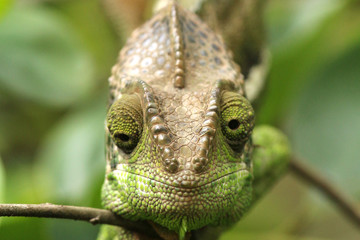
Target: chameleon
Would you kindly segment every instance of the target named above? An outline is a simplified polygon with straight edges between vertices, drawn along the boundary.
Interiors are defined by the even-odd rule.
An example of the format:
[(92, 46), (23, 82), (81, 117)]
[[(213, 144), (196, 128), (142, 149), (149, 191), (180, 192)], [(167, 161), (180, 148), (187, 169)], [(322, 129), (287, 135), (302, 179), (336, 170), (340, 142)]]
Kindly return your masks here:
[(167, 1), (146, 23), (134, 30), (121, 50), (117, 62), (112, 69), (112, 74), (109, 80), (109, 102), (105, 125), (106, 137), (106, 173), (101, 195), (103, 206), (118, 215), (132, 221), (147, 221), (159, 235), (154, 238), (122, 228), (104, 225), (99, 233), (98, 240), (115, 239), (217, 239), (223, 231), (241, 219), (254, 203), (271, 187), (287, 168), (290, 154), (290, 148), (286, 137), (279, 130), (269, 126), (255, 126), (255, 111), (248, 97), (246, 85), (249, 81), (249, 67), (241, 68), (241, 61), (235, 62), (232, 52), (228, 49), (222, 36), (212, 29), (198, 16), (175, 1)]

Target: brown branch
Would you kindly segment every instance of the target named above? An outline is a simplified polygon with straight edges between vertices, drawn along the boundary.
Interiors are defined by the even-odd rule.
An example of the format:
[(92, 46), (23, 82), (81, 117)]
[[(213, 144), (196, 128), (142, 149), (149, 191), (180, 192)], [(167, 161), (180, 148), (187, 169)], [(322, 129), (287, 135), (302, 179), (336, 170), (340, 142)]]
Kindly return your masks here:
[(106, 210), (86, 207), (71, 206), (57, 205), (46, 203), (44, 204), (0, 204), (0, 217), (13, 217), (17, 216), (28, 217), (53, 218), (71, 219), (74, 220), (86, 221), (93, 224), (105, 224), (123, 227), (129, 230), (137, 232), (146, 234), (148, 236), (158, 236), (147, 222), (136, 222), (127, 220), (116, 215), (110, 211)]
[(301, 178), (308, 182), (310, 184), (314, 186), (325, 194), (344, 214), (347, 217), (358, 227), (360, 228), (360, 209), (355, 206), (344, 194), (337, 189), (330, 183), (324, 179), (321, 175), (308, 167), (303, 163), (296, 158), (293, 158), (290, 162), (289, 166), (292, 171)]

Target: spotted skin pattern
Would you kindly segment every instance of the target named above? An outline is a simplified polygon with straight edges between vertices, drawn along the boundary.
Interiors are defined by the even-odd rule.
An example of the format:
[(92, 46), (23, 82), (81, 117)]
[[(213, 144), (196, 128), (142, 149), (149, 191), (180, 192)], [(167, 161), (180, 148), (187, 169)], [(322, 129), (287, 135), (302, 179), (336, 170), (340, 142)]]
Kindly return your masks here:
[[(131, 220), (148, 220), (156, 227), (168, 229), (174, 236), (168, 239), (185, 239), (190, 237), (189, 232), (208, 226), (221, 226), (230, 225), (239, 220), (252, 203), (253, 191), (252, 183), (254, 176), (251, 158), (253, 150), (253, 145), (250, 137), (254, 126), (254, 111), (245, 96), (243, 79), (239, 68), (233, 61), (221, 38), (212, 31), (194, 14), (184, 9), (175, 3), (171, 3), (160, 11), (149, 21), (134, 31), (121, 51), (118, 62), (112, 69), (112, 75), (109, 80), (110, 88), (109, 111), (106, 123), (107, 145), (107, 170), (102, 192), (103, 205), (115, 213)], [(99, 235), (99, 239), (133, 239), (135, 235), (122, 232), (113, 237), (103, 233)], [(231, 120), (237, 121), (236, 129), (229, 129)], [(129, 144), (134, 138), (137, 144)]]

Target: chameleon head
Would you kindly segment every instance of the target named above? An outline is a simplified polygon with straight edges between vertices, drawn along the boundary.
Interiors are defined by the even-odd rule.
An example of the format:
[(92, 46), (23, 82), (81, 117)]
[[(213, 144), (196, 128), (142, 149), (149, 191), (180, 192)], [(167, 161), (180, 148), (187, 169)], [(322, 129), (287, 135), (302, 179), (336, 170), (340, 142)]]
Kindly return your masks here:
[(133, 220), (150, 220), (176, 232), (193, 230), (208, 225), (219, 225), (232, 223), (239, 219), (251, 203), (251, 134), (254, 124), (254, 112), (249, 102), (244, 96), (243, 80), (237, 66), (233, 63), (220, 38), (209, 29), (193, 14), (173, 4), (160, 11), (154, 18), (135, 31), (120, 53), (119, 63), (113, 68), (113, 74), (110, 80), (110, 104), (106, 122), (107, 142), (107, 172), (102, 194), (104, 206), (118, 214)]

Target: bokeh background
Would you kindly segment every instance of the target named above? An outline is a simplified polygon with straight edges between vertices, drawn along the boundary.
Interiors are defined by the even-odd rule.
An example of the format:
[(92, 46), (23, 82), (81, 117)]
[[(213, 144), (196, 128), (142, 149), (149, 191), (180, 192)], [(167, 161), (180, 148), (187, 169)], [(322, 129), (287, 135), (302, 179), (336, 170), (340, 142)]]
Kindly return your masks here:
[[(104, 124), (107, 96), (107, 80), (125, 36), (120, 41), (97, 0), (36, 0), (0, 0), (0, 157), (0, 191), (2, 203), (41, 203), (46, 202), (84, 206), (101, 207), (99, 195), (104, 173)], [(269, 0), (266, 16), (269, 48), (272, 54), (272, 65), (269, 76), (269, 83), (257, 116), (258, 125), (265, 123), (279, 127), (289, 136), (294, 153), (299, 156), (356, 202), (360, 201), (360, 0)], [(360, 239), (360, 231), (340, 213), (332, 203), (318, 191), (300, 181), (293, 174), (288, 174), (244, 218), (221, 239), (274, 239), (315, 240)], [(58, 239), (95, 239), (99, 227), (85, 223), (65, 220), (23, 218), (2, 218), (0, 224), (0, 239), (35, 239), (39, 240)]]

